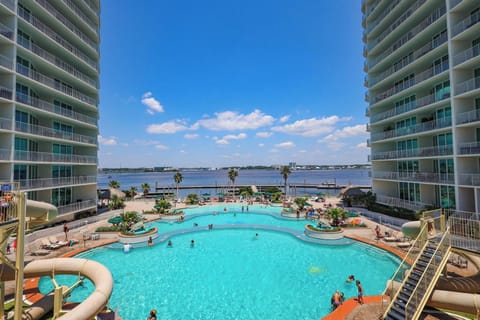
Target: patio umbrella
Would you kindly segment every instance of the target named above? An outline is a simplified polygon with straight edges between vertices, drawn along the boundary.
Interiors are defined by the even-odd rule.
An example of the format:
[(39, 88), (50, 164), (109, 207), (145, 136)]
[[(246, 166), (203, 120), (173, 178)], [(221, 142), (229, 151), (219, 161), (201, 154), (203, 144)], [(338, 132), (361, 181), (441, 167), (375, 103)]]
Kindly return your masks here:
[(108, 218), (108, 222), (115, 225), (120, 223), (122, 222), (122, 218), (120, 216), (117, 216), (113, 217), (109, 219)]

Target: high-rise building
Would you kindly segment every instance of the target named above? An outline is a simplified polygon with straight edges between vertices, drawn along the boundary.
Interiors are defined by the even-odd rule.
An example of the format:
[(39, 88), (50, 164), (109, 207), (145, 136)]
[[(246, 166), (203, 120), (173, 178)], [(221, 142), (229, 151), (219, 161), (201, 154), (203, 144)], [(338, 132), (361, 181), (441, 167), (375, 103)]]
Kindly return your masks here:
[(28, 195), (28, 199), (46, 202), (57, 206), (60, 218), (82, 211), (96, 211), (97, 150), (99, 86), (100, 0), (0, 0), (0, 181), (15, 181)]
[(367, 128), (370, 133), (369, 145), (371, 149), (372, 175), (372, 187), (379, 203), (416, 210), (427, 207), (440, 208), (451, 208), (463, 211), (480, 212), (480, 0), (364, 0), (362, 4), (364, 53), (365, 59), (364, 69), (366, 73), (365, 85), (368, 89), (365, 98), (369, 104), (366, 113), (370, 120)]

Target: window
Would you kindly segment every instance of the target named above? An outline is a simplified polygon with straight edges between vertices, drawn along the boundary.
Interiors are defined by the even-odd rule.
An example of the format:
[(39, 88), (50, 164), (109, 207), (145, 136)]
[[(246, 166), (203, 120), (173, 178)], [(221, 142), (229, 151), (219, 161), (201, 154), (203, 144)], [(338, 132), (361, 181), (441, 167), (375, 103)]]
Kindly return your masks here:
[(452, 186), (436, 186), (437, 196), (439, 199), (440, 206), (443, 208), (454, 208), (456, 207), (455, 194), (455, 188)]
[(397, 112), (401, 113), (414, 109), (416, 106), (416, 96), (414, 95), (412, 95), (396, 102), (395, 103), (395, 107)]
[(433, 65), (434, 75), (436, 75), (448, 69), (449, 65), (448, 59), (448, 55), (447, 55), (434, 61)]
[(72, 188), (66, 187), (68, 188), (62, 188), (52, 189), (51, 193), (52, 197), (52, 204), (56, 206), (62, 206), (70, 204), (72, 201)]
[(28, 113), (18, 110), (16, 110), (15, 117), (16, 122), (27, 123), (29, 122), (29, 117)]
[(435, 95), (435, 101), (439, 101), (450, 97), (450, 84), (449, 80), (447, 80), (437, 85), (432, 89), (431, 93)]
[(26, 180), (27, 178), (27, 165), (15, 165), (14, 168), (14, 179), (15, 181), (20, 180)]
[(53, 153), (58, 154), (69, 155), (73, 154), (73, 147), (69, 145), (53, 144)]
[(400, 199), (401, 199), (414, 202), (420, 202), (420, 186), (418, 183), (414, 183), (400, 182), (399, 185), (399, 195)]
[(444, 40), (447, 36), (447, 31), (446, 29), (437, 34), (432, 38), (432, 47), (435, 48), (439, 46)]
[(73, 133), (73, 127), (70, 125), (65, 124), (57, 122), (54, 122), (53, 126), (54, 130), (55, 130), (62, 133)]
[(28, 151), (28, 140), (24, 138), (21, 138), (15, 137), (15, 150), (18, 151)]
[(52, 178), (60, 178), (71, 177), (72, 175), (72, 167), (70, 166), (62, 166), (54, 165), (56, 166), (52, 166)]
[(17, 42), (24, 47), (28, 49), (31, 49), (31, 45), (30, 36), (21, 30), (18, 30), (17, 35)]
[(452, 133), (446, 133), (444, 134), (440, 134), (434, 137), (433, 144), (436, 146), (451, 146), (453, 142), (452, 137)]
[(30, 100), (29, 99), (29, 89), (27, 86), (17, 83), (16, 86), (16, 100), (22, 103), (28, 104)]
[(54, 100), (55, 110), (58, 113), (64, 115), (71, 116), (73, 112), (72, 113), (73, 108), (72, 106), (66, 103), (56, 100)]
[(399, 161), (397, 164), (398, 172), (403, 173), (415, 173), (419, 172), (419, 164), (417, 160), (411, 160), (409, 161)]
[(396, 62), (394, 63), (393, 67), (394, 71), (397, 71), (404, 67), (413, 61), (413, 52), (410, 52), (409, 54), (403, 57)]

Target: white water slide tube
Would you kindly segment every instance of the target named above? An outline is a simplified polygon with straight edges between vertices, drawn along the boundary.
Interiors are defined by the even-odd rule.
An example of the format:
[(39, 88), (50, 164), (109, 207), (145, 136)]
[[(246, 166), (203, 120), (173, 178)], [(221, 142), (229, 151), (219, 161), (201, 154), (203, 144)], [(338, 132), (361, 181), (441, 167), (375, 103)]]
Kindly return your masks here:
[[(54, 274), (67, 274), (84, 276), (93, 282), (95, 289), (93, 293), (77, 306), (57, 319), (66, 320), (78, 320), (91, 319), (101, 311), (108, 302), (113, 288), (113, 278), (109, 270), (100, 263), (90, 260), (78, 258), (56, 258), (54, 259), (34, 260), (25, 265), (24, 272), (25, 278), (39, 277), (44, 276), (51, 276)], [(15, 279), (15, 272), (3, 263), (0, 267), (0, 276), (3, 281)], [(42, 315), (35, 316), (36, 311), (30, 310), (28, 317), (30, 319), (36, 319)]]

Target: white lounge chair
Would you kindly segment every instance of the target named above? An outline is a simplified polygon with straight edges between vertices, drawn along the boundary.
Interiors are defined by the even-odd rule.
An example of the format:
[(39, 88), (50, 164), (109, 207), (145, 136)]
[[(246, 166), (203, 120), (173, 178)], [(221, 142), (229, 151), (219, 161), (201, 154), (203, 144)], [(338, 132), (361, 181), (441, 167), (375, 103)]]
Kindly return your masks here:
[(41, 243), (42, 249), (48, 249), (55, 250), (63, 246), (61, 245), (52, 243), (47, 239), (43, 238), (42, 240), (41, 238)]
[(58, 240), (55, 236), (51, 236), (47, 239), (49, 240), (51, 244), (62, 246), (67, 246), (69, 243), (69, 241), (62, 241)]
[(44, 249), (38, 248), (40, 249), (36, 249), (31, 252), (31, 255), (38, 256), (48, 255), (51, 251), (46, 249)]

